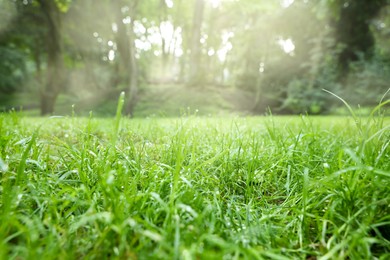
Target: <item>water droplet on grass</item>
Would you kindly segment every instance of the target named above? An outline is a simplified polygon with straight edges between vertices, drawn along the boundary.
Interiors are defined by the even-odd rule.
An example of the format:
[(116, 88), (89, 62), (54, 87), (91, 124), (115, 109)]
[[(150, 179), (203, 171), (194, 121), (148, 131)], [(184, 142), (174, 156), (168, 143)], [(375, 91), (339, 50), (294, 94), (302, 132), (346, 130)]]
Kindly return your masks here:
[(0, 170), (1, 172), (5, 172), (8, 171), (8, 166), (0, 157)]
[(323, 163), (323, 167), (329, 169), (330, 167), (328, 163)]
[(113, 183), (115, 179), (114, 175), (113, 174), (109, 174), (106, 180), (107, 185), (109, 185), (113, 184)]

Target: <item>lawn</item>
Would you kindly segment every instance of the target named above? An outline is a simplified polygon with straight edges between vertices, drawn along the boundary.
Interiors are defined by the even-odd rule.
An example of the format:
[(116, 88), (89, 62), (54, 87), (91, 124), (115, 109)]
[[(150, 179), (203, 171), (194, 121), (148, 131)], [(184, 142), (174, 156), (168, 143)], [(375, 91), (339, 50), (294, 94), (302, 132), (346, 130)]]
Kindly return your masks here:
[(12, 113), (0, 115), (0, 259), (237, 259), (390, 259), (390, 121), (384, 117), (359, 118), (347, 117), (269, 116), (265, 117), (217, 118), (189, 115), (174, 119), (164, 118), (131, 119), (118, 117), (109, 119), (67, 117), (31, 118)]

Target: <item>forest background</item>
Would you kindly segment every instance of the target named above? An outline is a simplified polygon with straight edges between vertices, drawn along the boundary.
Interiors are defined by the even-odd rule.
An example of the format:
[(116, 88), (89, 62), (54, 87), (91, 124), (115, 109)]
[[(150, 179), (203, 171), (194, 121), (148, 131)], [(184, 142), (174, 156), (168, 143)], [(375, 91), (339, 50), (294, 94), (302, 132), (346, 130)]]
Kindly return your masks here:
[(150, 0), (0, 0), (0, 110), (21, 109), (32, 115), (63, 114), (74, 112), (82, 116), (92, 110), (98, 115), (111, 115), (115, 113), (117, 99), (121, 91), (126, 91), (126, 114), (139, 117), (156, 115), (175, 116), (186, 110), (205, 115), (218, 115), (227, 113), (250, 114), (263, 114), (269, 110), (277, 114), (297, 114), (301, 113), (318, 114), (343, 113), (337, 100), (322, 89), (328, 90), (344, 98), (353, 106), (359, 105), (361, 111), (377, 105), (384, 93), (389, 89), (390, 75), (390, 1), (384, 0)]

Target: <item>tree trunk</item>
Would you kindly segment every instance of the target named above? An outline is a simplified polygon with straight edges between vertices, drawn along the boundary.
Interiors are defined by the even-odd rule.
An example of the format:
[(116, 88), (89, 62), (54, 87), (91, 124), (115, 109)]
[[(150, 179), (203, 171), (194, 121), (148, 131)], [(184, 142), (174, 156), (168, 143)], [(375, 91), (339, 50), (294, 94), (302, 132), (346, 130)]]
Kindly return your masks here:
[(201, 28), (203, 20), (204, 4), (204, 0), (196, 0), (193, 21), (192, 35), (191, 42), (191, 46), (190, 69), (190, 77), (189, 81), (190, 85), (198, 85), (201, 81), (201, 69), (200, 65), (201, 61), (201, 46), (200, 42), (201, 34)]
[(43, 82), (42, 75), (42, 69), (41, 50), (38, 42), (34, 48), (33, 54), (33, 58), (35, 66), (36, 72), (36, 77), (35, 77), (38, 84), (41, 86)]
[(133, 20), (129, 29), (129, 37), (130, 41), (129, 48), (130, 74), (128, 90), (129, 95), (128, 102), (125, 109), (126, 114), (131, 116), (132, 118), (134, 115), (134, 109), (136, 105), (138, 98), (138, 69), (137, 62), (135, 56), (136, 51), (135, 49), (135, 45), (134, 43), (135, 37), (133, 29)]
[(134, 24), (135, 14), (136, 14), (135, 10), (138, 4), (138, 0), (133, 0), (129, 9), (129, 15), (131, 18), (130, 24), (123, 24), (123, 16), (121, 11), (122, 5), (122, 1), (117, 1), (116, 12), (116, 23), (118, 27), (117, 37), (117, 41), (119, 57), (118, 76), (123, 83), (127, 85), (128, 93), (129, 97), (125, 109), (125, 113), (128, 115), (133, 116), (138, 94), (138, 70), (137, 63), (135, 55), (136, 53), (134, 41), (135, 37), (133, 28)]
[(169, 44), (164, 36), (162, 28), (162, 22), (164, 22), (168, 21), (167, 12), (167, 4), (166, 6), (165, 0), (160, 0), (159, 9), (160, 13), (159, 18), (159, 31), (161, 38), (161, 43), (162, 63), (162, 77), (165, 82), (165, 79), (166, 81), (169, 56)]
[(41, 92), (41, 115), (52, 114), (54, 111), (54, 106), (59, 93), (64, 88), (63, 75), (63, 63), (61, 43), (60, 24), (60, 13), (54, 1), (50, 0), (39, 0), (41, 9), (46, 19), (47, 37), (46, 41), (47, 45), (46, 47), (47, 51), (47, 76), (46, 83)]

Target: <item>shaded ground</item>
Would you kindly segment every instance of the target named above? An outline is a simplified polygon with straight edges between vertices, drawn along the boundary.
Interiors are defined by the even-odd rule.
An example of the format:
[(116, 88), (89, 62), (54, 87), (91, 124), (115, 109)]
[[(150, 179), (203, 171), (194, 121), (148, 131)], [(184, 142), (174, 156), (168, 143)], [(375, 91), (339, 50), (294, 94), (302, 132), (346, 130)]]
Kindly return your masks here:
[[(162, 116), (177, 116), (185, 114), (213, 115), (236, 114), (249, 114), (253, 105), (254, 99), (251, 93), (233, 88), (223, 87), (207, 86), (200, 88), (191, 88), (176, 84), (156, 84), (146, 86), (140, 91), (138, 103), (135, 112), (135, 117)], [(65, 115), (71, 114), (73, 109), (72, 106), (74, 103), (74, 111), (79, 115), (88, 115), (91, 110), (95, 115), (110, 116), (115, 114), (117, 101), (120, 90), (112, 89), (114, 90), (102, 90), (97, 93), (92, 94), (83, 98), (76, 98), (69, 95), (60, 95), (56, 105), (56, 114)], [(28, 94), (19, 93), (14, 95), (6, 96), (1, 96), (0, 111), (9, 110), (13, 108), (18, 110), (22, 107), (26, 114), (31, 115), (39, 115), (39, 96), (32, 97)]]
[(225, 88), (210, 86), (199, 88), (189, 88), (178, 85), (152, 85), (143, 91), (136, 109), (136, 114), (139, 116), (162, 115), (169, 116), (176, 116), (185, 113), (205, 115), (217, 115), (234, 113), (243, 114), (248, 114), (253, 104), (253, 99), (250, 94), (244, 91), (231, 88)]

